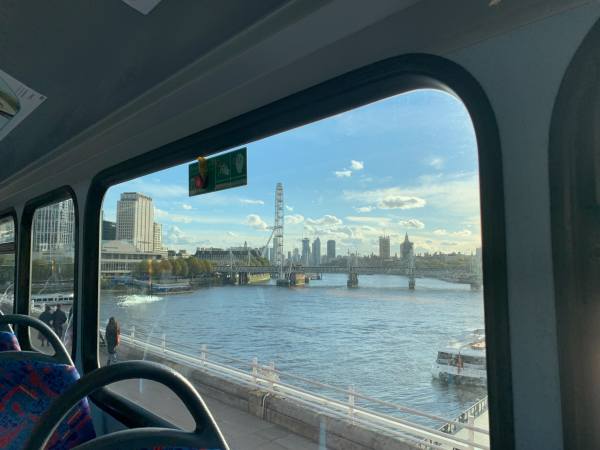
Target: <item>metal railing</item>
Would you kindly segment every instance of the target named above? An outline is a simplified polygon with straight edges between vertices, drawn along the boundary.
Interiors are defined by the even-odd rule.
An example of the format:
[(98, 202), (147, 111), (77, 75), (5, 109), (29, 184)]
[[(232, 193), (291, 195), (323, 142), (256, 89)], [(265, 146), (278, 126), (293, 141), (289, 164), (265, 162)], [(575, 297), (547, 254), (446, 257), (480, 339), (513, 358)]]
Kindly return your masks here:
[[(159, 336), (145, 333), (133, 327), (128, 330), (122, 330), (122, 342), (140, 350), (198, 369), (259, 389), (267, 393), (284, 396), (318, 412), (349, 420), (370, 429), (376, 430), (424, 448), (455, 449), (478, 449), (487, 450), (490, 446), (453, 436), (458, 430), (465, 429), (489, 436), (489, 431), (468, 423), (469, 414), (487, 407), (487, 398), (478, 402), (456, 420), (449, 419), (360, 393), (352, 385), (347, 389), (313, 380), (302, 376), (279, 370), (272, 361), (268, 365), (259, 364), (257, 357), (249, 361), (211, 350), (204, 344), (199, 348), (184, 344), (172, 342), (163, 334)], [(414, 418), (441, 423), (445, 424), (437, 429), (417, 422)]]
[(457, 422), (464, 424), (468, 424), (471, 417), (474, 418), (478, 417), (484, 413), (488, 410), (488, 397), (486, 396), (477, 402), (457, 417), (456, 421), (450, 422), (441, 427), (439, 430), (449, 434), (455, 434), (460, 428), (457, 427)]

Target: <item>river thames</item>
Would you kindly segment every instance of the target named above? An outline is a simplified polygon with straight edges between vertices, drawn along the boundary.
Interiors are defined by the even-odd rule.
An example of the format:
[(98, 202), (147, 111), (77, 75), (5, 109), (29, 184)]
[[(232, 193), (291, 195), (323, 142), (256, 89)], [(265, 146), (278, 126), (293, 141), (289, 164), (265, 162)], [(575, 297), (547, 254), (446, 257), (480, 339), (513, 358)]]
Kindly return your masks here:
[(192, 293), (167, 296), (119, 295), (105, 291), (101, 297), (101, 323), (103, 328), (109, 316), (116, 316), (126, 334), (134, 325), (137, 332), (151, 335), (156, 343), (164, 333), (169, 346), (184, 352), (198, 355), (203, 344), (207, 345), (209, 351), (216, 351), (251, 362), (255, 356), (262, 365), (274, 361), (277, 369), (343, 388), (353, 385), (358, 392), (450, 419), (454, 418), (487, 393), (483, 388), (448, 386), (432, 379), (430, 369), (439, 349), (452, 339), (475, 329), (484, 327), (482, 291), (470, 291), (469, 285), (454, 284), (432, 279), (417, 279), (417, 290), (410, 291), (406, 277), (386, 275), (360, 276), (358, 289), (347, 289), (344, 274), (325, 274), (322, 280), (313, 280), (306, 287), (282, 288), (270, 284), (239, 286), (219, 286), (203, 288)]

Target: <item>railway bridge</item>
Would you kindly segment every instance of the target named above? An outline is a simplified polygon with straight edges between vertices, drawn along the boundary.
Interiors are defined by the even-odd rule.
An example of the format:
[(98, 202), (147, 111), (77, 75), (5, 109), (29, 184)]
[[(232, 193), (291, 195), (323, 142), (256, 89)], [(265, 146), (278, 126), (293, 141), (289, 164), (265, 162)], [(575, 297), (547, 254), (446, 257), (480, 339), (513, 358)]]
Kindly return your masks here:
[(292, 274), (311, 274), (342, 273), (348, 275), (348, 287), (357, 287), (359, 275), (373, 275), (378, 274), (407, 276), (409, 288), (414, 289), (416, 285), (416, 279), (424, 277), (434, 278), (450, 282), (469, 284), (472, 289), (480, 289), (482, 285), (481, 274), (477, 271), (457, 269), (449, 269), (415, 268), (414, 261), (387, 265), (364, 265), (338, 266), (324, 265), (314, 266), (294, 265), (281, 267), (240, 264), (221, 264), (216, 266), (215, 271), (223, 273), (227, 273), (239, 280), (243, 285), (249, 274), (270, 274), (272, 278), (281, 279), (289, 279)]

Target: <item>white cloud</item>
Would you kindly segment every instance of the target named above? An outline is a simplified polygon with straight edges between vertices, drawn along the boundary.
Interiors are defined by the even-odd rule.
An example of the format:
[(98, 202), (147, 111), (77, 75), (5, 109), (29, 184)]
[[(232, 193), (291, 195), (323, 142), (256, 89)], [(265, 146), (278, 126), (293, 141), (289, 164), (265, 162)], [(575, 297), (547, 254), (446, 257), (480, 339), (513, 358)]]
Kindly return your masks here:
[(248, 205), (264, 205), (265, 202), (263, 200), (247, 199), (239, 199), (240, 203)]
[(361, 207), (354, 207), (354, 210), (358, 212), (363, 213), (370, 212), (376, 208), (372, 206), (363, 206)]
[(298, 224), (304, 221), (304, 217), (302, 215), (298, 214), (293, 214), (289, 215), (285, 215), (285, 223), (291, 225)]
[(471, 235), (472, 233), (470, 230), (466, 229), (452, 233), (450, 234), (453, 236), (462, 237), (466, 237)]
[(294, 211), (294, 207), (291, 206), (286, 204), (285, 207), (287, 211), (292, 212)]
[(433, 234), (440, 236), (446, 236), (463, 237), (467, 237), (472, 235), (471, 231), (467, 229), (459, 230), (461, 231), (449, 232), (448, 230), (444, 229), (437, 229), (433, 231)]
[(340, 225), (344, 222), (335, 216), (327, 214), (318, 219), (314, 219), (308, 218), (307, 217), (306, 222), (311, 225), (324, 226), (335, 226)]
[(209, 241), (205, 239), (199, 239), (198, 237), (189, 235), (179, 228), (178, 226), (173, 225), (169, 226), (164, 236), (165, 238), (165, 244), (170, 245), (178, 245), (191, 246), (196, 245), (196, 246), (209, 244)]
[(441, 170), (443, 167), (445, 162), (443, 158), (439, 157), (434, 157), (429, 160), (428, 164), (432, 167), (438, 170)]
[(266, 222), (262, 220), (262, 219), (259, 215), (255, 214), (251, 214), (246, 217), (246, 219), (244, 223), (255, 229), (263, 231), (268, 229)]
[(183, 224), (199, 223), (206, 224), (239, 224), (239, 221), (232, 217), (226, 217), (215, 215), (197, 215), (175, 214), (169, 212), (156, 207), (155, 206), (154, 211), (155, 220), (156, 219), (161, 222), (169, 222)]
[(419, 229), (423, 229), (426, 225), (421, 221), (417, 219), (409, 219), (407, 220), (401, 220), (399, 223), (402, 227)]
[(192, 206), (188, 204), (184, 203), (182, 203), (182, 208), (185, 210), (191, 210), (192, 208)]
[(341, 178), (345, 177), (349, 177), (352, 175), (352, 171), (350, 170), (344, 170), (340, 171), (335, 171), (334, 173), (336, 177)]
[(355, 171), (359, 171), (364, 169), (364, 162), (362, 161), (351, 160), (351, 169)]
[(361, 216), (348, 216), (345, 218), (349, 221), (359, 223), (372, 223), (384, 225), (388, 224), (390, 221), (390, 219), (385, 217), (362, 216)]
[(383, 209), (406, 209), (421, 208), (426, 205), (426, 200), (422, 198), (417, 197), (413, 197), (403, 196), (395, 195), (397, 196), (388, 196), (381, 199), (378, 204), (378, 208)]
[[(477, 173), (461, 173), (452, 175), (440, 175), (419, 178), (419, 184), (410, 186), (398, 186), (380, 189), (348, 191), (343, 191), (344, 199), (349, 202), (371, 206), (381, 206), (385, 209), (395, 205), (402, 206), (410, 205), (418, 207), (426, 206), (435, 209), (449, 219), (458, 218), (462, 221), (466, 218), (479, 216), (479, 186)], [(423, 200), (404, 203), (403, 198), (413, 198)]]
[(233, 232), (229, 231), (227, 233), (228, 236), (233, 237), (238, 237), (239, 235)]

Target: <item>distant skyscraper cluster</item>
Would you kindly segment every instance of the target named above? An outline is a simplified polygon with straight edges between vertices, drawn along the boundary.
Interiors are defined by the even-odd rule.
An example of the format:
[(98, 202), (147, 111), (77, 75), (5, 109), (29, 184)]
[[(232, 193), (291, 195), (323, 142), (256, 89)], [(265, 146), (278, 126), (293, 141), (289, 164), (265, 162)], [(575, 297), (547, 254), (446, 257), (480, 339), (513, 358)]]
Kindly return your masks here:
[(35, 211), (32, 229), (32, 251), (36, 253), (44, 253), (50, 255), (67, 255), (74, 252), (74, 227), (75, 219), (73, 201), (69, 199), (63, 201), (39, 208)]
[(330, 261), (335, 259), (336, 257), (336, 241), (334, 240), (328, 240), (327, 243), (327, 260)]
[(310, 240), (307, 238), (303, 238), (302, 241), (302, 250), (301, 263), (306, 266), (308, 266), (310, 262)]
[(311, 258), (313, 267), (314, 266), (319, 266), (321, 263), (321, 242), (319, 237), (318, 237), (313, 241), (312, 248), (312, 258)]

